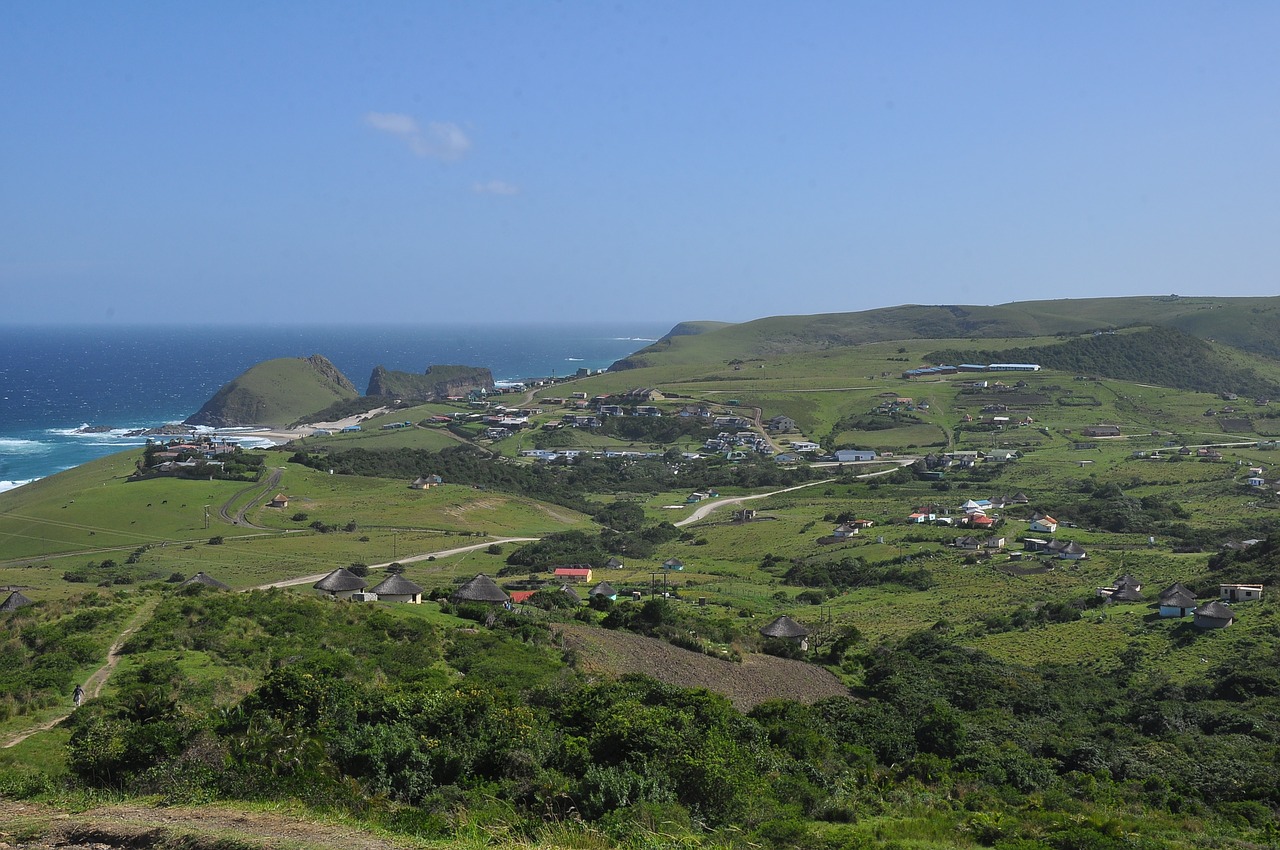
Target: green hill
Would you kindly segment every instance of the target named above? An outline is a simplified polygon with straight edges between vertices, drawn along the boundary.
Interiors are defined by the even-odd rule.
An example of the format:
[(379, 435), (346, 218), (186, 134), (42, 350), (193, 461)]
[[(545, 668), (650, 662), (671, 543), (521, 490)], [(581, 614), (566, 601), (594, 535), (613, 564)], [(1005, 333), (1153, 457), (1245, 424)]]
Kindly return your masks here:
[(1275, 340), (1274, 325), (1280, 310), (1280, 298), (1203, 298), (1172, 295), (1020, 302), (991, 306), (953, 305), (907, 305), (859, 312), (769, 317), (738, 324), (698, 323), (701, 333), (673, 333), (614, 365), (616, 369), (712, 362), (732, 358), (766, 357), (896, 340), (973, 338), (978, 339), (1029, 337), (1123, 328), (1134, 325), (1162, 325), (1176, 328), (1201, 339), (1212, 339), (1241, 350), (1274, 358), (1280, 356), (1280, 343)]
[(280, 358), (259, 363), (225, 385), (195, 414), (186, 420), (186, 424), (216, 427), (244, 425), (283, 425), (339, 401), (359, 396), (354, 385), (326, 358), (317, 354), (307, 358)]
[(942, 350), (928, 353), (925, 359), (936, 363), (975, 362), (1036, 362), (1048, 369), (1211, 393), (1229, 392), (1258, 397), (1270, 397), (1280, 394), (1280, 385), (1257, 374), (1254, 370), (1237, 364), (1210, 343), (1175, 328), (1155, 328), (1129, 333), (1109, 333), (1075, 338), (1056, 344), (995, 350)]
[(365, 395), (373, 397), (398, 398), (406, 401), (425, 402), (441, 400), (450, 395), (464, 395), (475, 389), (491, 390), (495, 384), (491, 372), (488, 368), (460, 365), (431, 365), (421, 374), (388, 370), (380, 365), (373, 369)]

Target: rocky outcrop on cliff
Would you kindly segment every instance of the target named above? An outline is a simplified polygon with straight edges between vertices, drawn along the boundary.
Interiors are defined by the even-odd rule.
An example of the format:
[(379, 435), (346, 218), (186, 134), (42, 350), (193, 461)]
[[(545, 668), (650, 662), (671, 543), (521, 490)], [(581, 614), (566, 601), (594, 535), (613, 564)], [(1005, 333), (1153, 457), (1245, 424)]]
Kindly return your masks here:
[(247, 425), (267, 425), (282, 426), (300, 417), (334, 403), (359, 396), (358, 389), (326, 358), (317, 354), (306, 358), (281, 358), (257, 364), (221, 388), (197, 413), (186, 420), (184, 424), (207, 426), (216, 428)]
[(476, 389), (492, 390), (494, 386), (492, 373), (488, 368), (459, 365), (432, 365), (422, 374), (388, 370), (382, 366), (375, 367), (371, 375), (365, 396), (392, 398), (410, 402), (424, 402), (441, 400), (449, 396), (463, 396)]

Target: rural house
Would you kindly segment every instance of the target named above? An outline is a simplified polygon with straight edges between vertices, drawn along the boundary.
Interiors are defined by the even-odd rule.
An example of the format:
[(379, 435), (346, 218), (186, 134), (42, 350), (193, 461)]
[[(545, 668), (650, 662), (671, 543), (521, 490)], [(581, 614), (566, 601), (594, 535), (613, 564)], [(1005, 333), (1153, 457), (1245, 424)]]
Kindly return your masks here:
[(574, 565), (565, 567), (558, 567), (554, 569), (553, 574), (557, 579), (567, 580), (582, 583), (589, 583), (592, 578), (592, 569), (587, 565)]
[(348, 599), (365, 588), (366, 582), (345, 568), (337, 568), (313, 585), (313, 588), (330, 598), (339, 599)]
[(1059, 524), (1058, 520), (1046, 514), (1040, 513), (1035, 513), (1032, 518), (1028, 530), (1035, 533), (1055, 533)]
[(14, 611), (29, 605), (34, 604), (33, 600), (29, 599), (20, 592), (15, 590), (11, 592), (2, 604), (0, 604), (0, 612), (5, 612)]
[(1234, 621), (1234, 613), (1229, 606), (1219, 601), (1213, 601), (1196, 607), (1193, 613), (1193, 625), (1202, 629), (1213, 629), (1229, 627)]
[(1219, 599), (1224, 602), (1241, 602), (1257, 600), (1262, 598), (1263, 590), (1263, 584), (1219, 584)]
[(229, 586), (213, 578), (202, 571), (195, 574), (178, 585), (179, 589), (198, 584), (218, 590), (230, 590)]
[(382, 601), (399, 602), (413, 604), (420, 604), (423, 591), (422, 587), (398, 574), (392, 574), (370, 590)]
[(449, 600), (454, 603), (465, 602), (481, 602), (491, 604), (501, 604), (510, 601), (510, 597), (488, 576), (481, 573), (461, 585), (450, 595)]
[(1161, 618), (1178, 618), (1185, 617), (1193, 611), (1197, 604), (1194, 594), (1187, 588), (1179, 583), (1175, 583), (1159, 593), (1158, 600), (1158, 613)]
[(808, 649), (807, 637), (811, 632), (787, 616), (781, 615), (759, 630), (761, 635), (767, 638), (774, 638), (792, 641), (797, 644), (803, 651)]

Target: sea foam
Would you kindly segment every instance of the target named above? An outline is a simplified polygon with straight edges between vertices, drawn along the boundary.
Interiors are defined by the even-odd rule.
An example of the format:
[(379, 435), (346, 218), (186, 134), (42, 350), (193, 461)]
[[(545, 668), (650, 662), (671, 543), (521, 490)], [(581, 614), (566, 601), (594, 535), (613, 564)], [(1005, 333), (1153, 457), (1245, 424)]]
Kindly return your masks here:
[(0, 453), (23, 454), (35, 454), (48, 452), (51, 448), (50, 444), (38, 441), (16, 438), (0, 438)]

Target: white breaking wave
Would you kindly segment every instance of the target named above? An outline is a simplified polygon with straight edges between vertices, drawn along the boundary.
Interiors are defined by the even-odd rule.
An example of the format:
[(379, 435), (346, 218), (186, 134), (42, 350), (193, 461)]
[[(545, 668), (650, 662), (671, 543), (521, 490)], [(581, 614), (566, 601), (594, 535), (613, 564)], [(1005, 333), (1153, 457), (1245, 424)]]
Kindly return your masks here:
[(51, 448), (50, 444), (38, 441), (15, 438), (0, 438), (0, 452), (15, 454), (35, 454), (48, 452)]
[(29, 479), (25, 480), (0, 480), (0, 492), (4, 492), (15, 489), (22, 486), (33, 482), (40, 479)]

